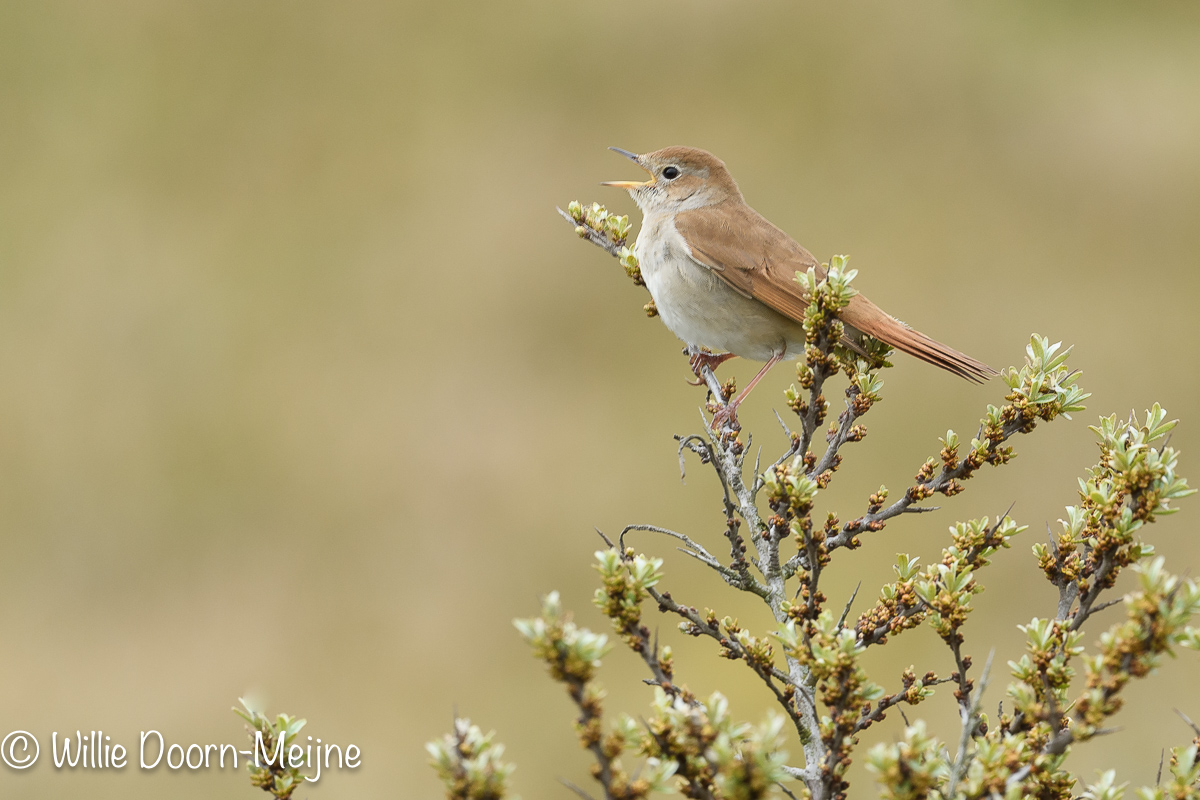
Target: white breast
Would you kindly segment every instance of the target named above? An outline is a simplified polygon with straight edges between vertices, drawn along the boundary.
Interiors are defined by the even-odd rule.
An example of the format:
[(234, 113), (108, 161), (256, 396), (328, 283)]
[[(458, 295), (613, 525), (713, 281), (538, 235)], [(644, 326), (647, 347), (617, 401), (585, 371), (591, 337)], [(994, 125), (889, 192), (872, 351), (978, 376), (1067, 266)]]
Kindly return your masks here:
[(727, 351), (749, 359), (764, 361), (782, 351), (789, 357), (803, 353), (804, 333), (799, 324), (777, 313), (758, 301), (739, 294), (710, 270), (692, 259), (687, 244), (675, 228), (673, 215), (651, 214), (645, 217), (635, 245), (635, 251), (643, 277), (663, 321), (672, 332), (686, 343), (718, 351)]

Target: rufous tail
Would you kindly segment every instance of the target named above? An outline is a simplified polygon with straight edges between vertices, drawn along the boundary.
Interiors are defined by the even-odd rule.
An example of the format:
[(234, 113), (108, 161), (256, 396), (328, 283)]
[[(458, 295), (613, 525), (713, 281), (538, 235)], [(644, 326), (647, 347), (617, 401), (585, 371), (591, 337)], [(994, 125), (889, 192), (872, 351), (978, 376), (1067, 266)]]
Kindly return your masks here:
[(897, 320), (876, 307), (872, 307), (868, 313), (845, 315), (844, 320), (857, 329), (906, 353), (975, 383), (982, 383), (999, 373), (988, 365), (935, 340)]

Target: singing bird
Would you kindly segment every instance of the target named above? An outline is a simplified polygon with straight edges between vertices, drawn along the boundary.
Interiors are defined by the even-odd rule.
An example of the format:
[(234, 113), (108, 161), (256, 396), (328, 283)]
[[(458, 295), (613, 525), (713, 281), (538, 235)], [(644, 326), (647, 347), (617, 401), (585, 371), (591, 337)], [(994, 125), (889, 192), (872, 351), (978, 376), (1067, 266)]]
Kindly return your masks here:
[[(802, 355), (806, 339), (801, 323), (807, 302), (795, 276), (814, 267), (820, 279), (826, 272), (812, 254), (748, 205), (724, 163), (706, 151), (690, 147), (674, 146), (641, 155), (613, 147), (652, 176), (647, 182), (614, 181), (601, 184), (627, 190), (644, 217), (633, 251), (662, 322), (687, 345), (722, 352), (694, 356), (692, 366), (698, 375), (702, 363), (713, 367), (734, 355), (767, 363), (720, 416), (727, 420), (769, 369), (782, 359)], [(997, 374), (991, 367), (931, 338), (891, 316), (859, 293), (840, 314), (847, 331), (846, 343), (855, 347), (855, 337), (865, 333), (895, 348), (966, 379), (979, 383)]]

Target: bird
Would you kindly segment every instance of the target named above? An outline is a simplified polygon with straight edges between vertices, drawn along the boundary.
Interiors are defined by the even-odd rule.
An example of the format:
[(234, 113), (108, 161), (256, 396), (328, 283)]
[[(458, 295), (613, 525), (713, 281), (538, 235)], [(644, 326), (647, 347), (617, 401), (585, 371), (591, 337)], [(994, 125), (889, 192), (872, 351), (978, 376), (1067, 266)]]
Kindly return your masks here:
[[(778, 361), (803, 355), (806, 340), (802, 324), (807, 298), (795, 275), (813, 269), (822, 280), (827, 271), (810, 252), (748, 205), (725, 163), (709, 152), (694, 147), (672, 146), (641, 155), (615, 146), (610, 149), (630, 159), (651, 176), (647, 181), (606, 181), (602, 185), (627, 190), (644, 217), (633, 250), (659, 316), (668, 328), (692, 350), (691, 367), (698, 377), (703, 366), (714, 367), (735, 356), (766, 363), (749, 384), (718, 413), (722, 421), (736, 419), (736, 409), (756, 385)], [(999, 373), (984, 363), (931, 338), (891, 316), (861, 294), (856, 294), (839, 314), (848, 335), (843, 341), (853, 347), (862, 333), (967, 380), (980, 383)]]

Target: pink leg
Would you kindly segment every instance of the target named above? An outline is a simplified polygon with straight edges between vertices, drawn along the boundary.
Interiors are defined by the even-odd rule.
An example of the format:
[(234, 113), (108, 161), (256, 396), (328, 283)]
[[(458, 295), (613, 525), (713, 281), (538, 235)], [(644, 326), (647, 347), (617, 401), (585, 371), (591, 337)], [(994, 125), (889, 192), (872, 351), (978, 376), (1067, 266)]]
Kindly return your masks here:
[(725, 423), (732, 423), (736, 421), (736, 409), (742, 403), (757, 384), (773, 366), (783, 359), (783, 354), (779, 353), (771, 357), (757, 374), (741, 392), (723, 408), (715, 414), (711, 426), (713, 430), (717, 430)]
[[(691, 355), (689, 358), (689, 365), (697, 379), (696, 381), (687, 381), (690, 385), (698, 386), (704, 383), (703, 379), (701, 375), (701, 370), (706, 366), (715, 372), (716, 367), (725, 361), (737, 357), (732, 353), (715, 354), (701, 351)], [(685, 354), (687, 350), (685, 347)]]

